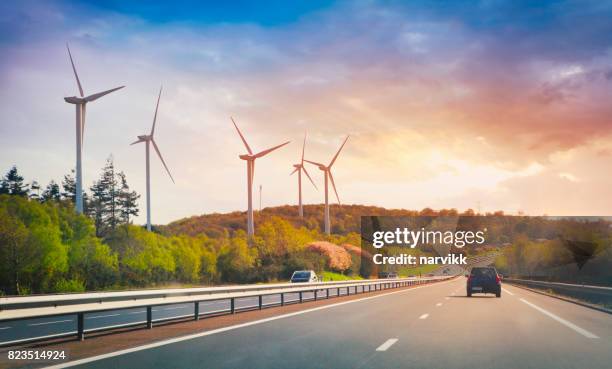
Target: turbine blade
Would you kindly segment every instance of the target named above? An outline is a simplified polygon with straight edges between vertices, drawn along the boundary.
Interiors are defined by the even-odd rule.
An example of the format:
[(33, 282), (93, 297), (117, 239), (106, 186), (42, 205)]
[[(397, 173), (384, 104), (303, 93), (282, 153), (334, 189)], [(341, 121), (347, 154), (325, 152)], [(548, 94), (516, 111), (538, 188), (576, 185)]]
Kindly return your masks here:
[(305, 159), (304, 161), (314, 165), (321, 166), (325, 167), (324, 166), (326, 165), (320, 163), (308, 160)]
[(92, 102), (108, 94), (121, 89), (125, 87), (126, 86), (121, 86), (112, 89), (94, 94), (85, 97), (85, 100), (88, 102)]
[(130, 145), (134, 145), (141, 142), (145, 142), (146, 141), (140, 139), (136, 141), (131, 143)]
[(301, 168), (304, 172), (315, 188), (316, 189), (318, 190), (318, 188), (307, 171), (305, 167), (301, 167)]
[(332, 171), (328, 171), (329, 177), (333, 188), (337, 198), (339, 205), (341, 205), (341, 203), (338, 194), (333, 177), (333, 176), (331, 172)]
[(303, 143), (302, 155), (301, 160), (302, 165), (304, 161), (305, 148), (306, 138), (306, 131), (305, 133)]
[(155, 110), (155, 111), (152, 128), (150, 136), (153, 137), (156, 123), (156, 121), (158, 110), (160, 100), (163, 87), (163, 84), (160, 88), (160, 89)]
[(299, 167), (296, 168), (289, 174), (292, 175), (298, 171), (299, 169)]
[(290, 143), (290, 141), (288, 141), (284, 143), (268, 149), (260, 152), (254, 155), (255, 158), (259, 158), (262, 157), (275, 150)]
[(68, 43), (66, 45), (69, 55), (70, 60), (72, 67), (77, 83), (79, 91), (81, 97), (84, 97), (84, 93), (81, 85), (80, 80), (78, 76), (74, 62), (69, 48)]
[(152, 145), (153, 143), (154, 148), (163, 164), (173, 183), (175, 183), (175, 182), (164, 160), (162, 156), (158, 147), (153, 139), (151, 139)]
[(337, 152), (328, 166), (329, 167), (331, 167), (333, 165), (337, 158), (340, 152), (346, 143), (349, 137), (348, 134), (346, 138), (344, 141)]
[(246, 148), (250, 156), (251, 155), (253, 154), (251, 149), (248, 144), (246, 140), (239, 129), (232, 116), (231, 119), (238, 133)]

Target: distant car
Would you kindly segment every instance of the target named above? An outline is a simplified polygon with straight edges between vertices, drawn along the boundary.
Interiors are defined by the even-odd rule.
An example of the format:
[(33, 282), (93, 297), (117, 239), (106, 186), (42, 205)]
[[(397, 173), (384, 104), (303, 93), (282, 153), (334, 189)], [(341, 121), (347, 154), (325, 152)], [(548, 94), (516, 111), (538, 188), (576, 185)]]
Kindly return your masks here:
[(395, 272), (379, 272), (378, 274), (378, 278), (381, 279), (393, 279), (398, 278), (398, 274)]
[(501, 279), (494, 267), (473, 267), (470, 273), (467, 277), (467, 296), (471, 297), (473, 293), (492, 293), (496, 295), (496, 297), (501, 297)]
[(318, 278), (315, 272), (311, 270), (305, 270), (301, 271), (295, 271), (292, 276), (290, 280), (291, 283), (304, 283), (317, 282)]

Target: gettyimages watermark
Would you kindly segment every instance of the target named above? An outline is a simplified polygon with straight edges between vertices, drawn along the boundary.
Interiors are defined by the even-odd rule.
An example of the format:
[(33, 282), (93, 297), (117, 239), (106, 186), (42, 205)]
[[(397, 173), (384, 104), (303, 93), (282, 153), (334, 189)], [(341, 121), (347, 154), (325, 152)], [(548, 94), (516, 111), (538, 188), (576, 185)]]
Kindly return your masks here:
[(432, 265), (445, 266), (457, 266), (466, 269), (483, 255), (487, 255), (491, 264), (506, 273), (517, 276), (541, 277), (595, 280), (605, 272), (601, 267), (611, 265), (608, 259), (612, 242), (612, 217), (538, 216), (510, 216), (495, 214), (479, 215), (427, 216), (361, 216), (361, 264), (362, 274), (373, 275), (381, 271), (393, 271), (408, 275), (414, 274), (411, 270), (432, 270)]

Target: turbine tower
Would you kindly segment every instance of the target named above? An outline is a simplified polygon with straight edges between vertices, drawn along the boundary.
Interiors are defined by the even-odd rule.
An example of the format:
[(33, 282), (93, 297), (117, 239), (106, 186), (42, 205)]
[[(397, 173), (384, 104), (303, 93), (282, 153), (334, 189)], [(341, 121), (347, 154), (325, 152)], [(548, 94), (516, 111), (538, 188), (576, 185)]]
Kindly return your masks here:
[(303, 164), (304, 164), (305, 143), (306, 141), (306, 132), (304, 136), (302, 154), (300, 163), (295, 164), (292, 166), (296, 169), (289, 175), (292, 175), (297, 172), (298, 174), (298, 188), (299, 210), (299, 217), (303, 217), (302, 193), (302, 171), (304, 172), (310, 181), (316, 189), (318, 189), (316, 185), (310, 176)]
[(68, 44), (66, 44), (71, 64), (77, 84), (80, 96), (65, 97), (64, 99), (67, 103), (74, 104), (76, 108), (76, 155), (75, 202), (77, 213), (83, 213), (83, 200), (82, 177), (82, 150), (84, 133), (86, 118), (86, 104), (95, 101), (101, 97), (125, 87), (125, 86), (118, 87), (105, 91), (85, 96)]
[(130, 144), (133, 145), (142, 142), (146, 142), (146, 193), (147, 215), (147, 230), (151, 232), (151, 211), (150, 176), (150, 145), (151, 143), (172, 181), (174, 184), (174, 180), (166, 164), (154, 139), (154, 135), (157, 116), (160, 99), (162, 91), (162, 88), (160, 88), (154, 115), (152, 127), (151, 131), (149, 135), (143, 135), (137, 136), (138, 140)]
[(231, 119), (241, 139), (247, 150), (248, 154), (239, 155), (239, 158), (247, 162), (247, 197), (248, 201), (247, 222), (247, 233), (249, 237), (253, 237), (254, 233), (252, 194), (253, 181), (255, 168), (255, 160), (262, 157), (279, 148), (288, 144), (290, 141), (284, 143), (262, 151), (256, 154), (253, 153), (246, 140), (239, 129), (233, 118)]
[(340, 200), (337, 192), (332, 173), (331, 174), (331, 169), (339, 154), (342, 149), (348, 140), (349, 136), (348, 135), (335, 155), (332, 159), (329, 165), (326, 166), (323, 164), (307, 160), (303, 160), (312, 164), (317, 165), (320, 170), (324, 172), (325, 199), (325, 214), (324, 218), (325, 228), (325, 233), (329, 235), (331, 233), (330, 220), (328, 193), (328, 181), (331, 181), (331, 183), (339, 203), (340, 205)]

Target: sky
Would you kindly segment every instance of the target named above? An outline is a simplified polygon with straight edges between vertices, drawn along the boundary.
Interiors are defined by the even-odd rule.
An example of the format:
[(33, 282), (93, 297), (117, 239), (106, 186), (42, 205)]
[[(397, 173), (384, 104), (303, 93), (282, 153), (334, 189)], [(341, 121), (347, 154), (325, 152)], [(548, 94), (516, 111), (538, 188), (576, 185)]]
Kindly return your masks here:
[[(140, 222), (144, 222), (145, 162), (143, 145), (128, 145), (150, 130), (158, 89), (163, 86), (155, 138), (176, 181), (173, 185), (157, 157), (152, 157), (152, 222), (163, 223), (194, 215), (246, 209), (246, 163), (237, 157), (246, 152), (229, 119), (233, 116), (255, 152), (291, 140), (291, 144), (257, 161), (255, 186), (263, 185), (263, 207), (297, 203), (297, 178), (289, 175), (299, 159), (303, 134), (307, 132), (306, 158), (328, 163), (347, 134), (351, 136), (332, 170), (342, 203), (413, 209), (450, 208), (542, 215), (611, 215), (612, 109), (612, 1), (311, 1), (229, 2), (175, 1), (162, 4), (146, 1), (34, 1), (0, 2), (0, 171), (16, 164), (28, 181), (58, 181), (75, 166), (74, 108), (62, 98), (78, 94), (65, 46), (69, 42), (86, 95), (124, 84), (128, 87), (88, 104), (83, 163), (85, 186), (90, 186), (111, 154), (118, 169), (124, 171), (132, 188), (142, 194)], [(322, 173), (312, 165), (309, 170), (320, 190), (304, 182), (305, 203), (322, 203)]]

